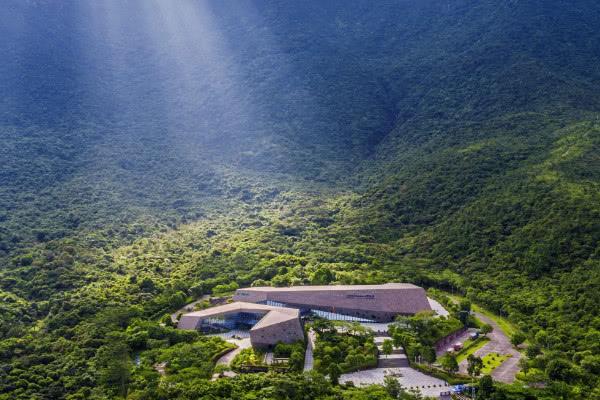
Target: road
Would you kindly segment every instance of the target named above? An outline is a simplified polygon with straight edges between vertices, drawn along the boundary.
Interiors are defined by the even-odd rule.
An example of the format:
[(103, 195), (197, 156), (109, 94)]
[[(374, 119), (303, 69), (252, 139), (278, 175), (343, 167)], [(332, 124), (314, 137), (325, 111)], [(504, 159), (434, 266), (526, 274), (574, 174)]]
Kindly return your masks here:
[(313, 358), (313, 354), (314, 344), (316, 336), (314, 331), (311, 329), (308, 333), (308, 341), (306, 350), (305, 354), (305, 358), (304, 371), (306, 372), (312, 370), (314, 361)]
[[(518, 363), (521, 356), (520, 352), (515, 349), (510, 342), (510, 340), (502, 330), (498, 324), (481, 313), (474, 312), (475, 316), (481, 321), (490, 325), (493, 327), (493, 331), (487, 335), (491, 340), (485, 345), (473, 354), (479, 357), (482, 357), (489, 353), (510, 354), (511, 356), (499, 366), (493, 370), (491, 374), (492, 378), (498, 381), (506, 383), (511, 383), (515, 380), (515, 376), (519, 371)], [(459, 364), (460, 372), (466, 373), (468, 363), (466, 359)]]

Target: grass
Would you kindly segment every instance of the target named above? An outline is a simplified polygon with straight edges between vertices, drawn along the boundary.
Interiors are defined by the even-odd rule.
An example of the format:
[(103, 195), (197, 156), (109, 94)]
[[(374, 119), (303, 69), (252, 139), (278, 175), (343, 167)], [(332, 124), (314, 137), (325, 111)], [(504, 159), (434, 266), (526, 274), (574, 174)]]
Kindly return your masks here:
[(497, 315), (482, 307), (476, 304), (472, 304), (472, 310), (476, 312), (480, 313), (494, 321), (508, 337), (512, 337), (513, 334), (518, 331), (518, 328), (512, 323), (505, 318)]
[(468, 356), (484, 346), (490, 339), (486, 337), (480, 337), (474, 340), (469, 339), (464, 342), (464, 347), (456, 355), (456, 359), (458, 363), (467, 358)]
[[(505, 318), (493, 313), (490, 311), (479, 305), (472, 303), (471, 306), (472, 310), (481, 314), (487, 317), (496, 323), (500, 328), (508, 337), (512, 337), (513, 334), (518, 331), (517, 326)], [(457, 303), (465, 297), (457, 295), (452, 295), (448, 294), (448, 297)]]
[(413, 363), (411, 367), (425, 374), (438, 378), (447, 382), (451, 385), (454, 385), (466, 383), (469, 381), (469, 377), (461, 375), (449, 373), (440, 369), (436, 368), (432, 366), (428, 366), (423, 364)]
[(498, 353), (489, 353), (482, 358), (483, 362), (483, 367), (481, 371), (481, 375), (488, 375), (496, 368), (509, 358), (512, 356), (510, 355), (501, 355)]

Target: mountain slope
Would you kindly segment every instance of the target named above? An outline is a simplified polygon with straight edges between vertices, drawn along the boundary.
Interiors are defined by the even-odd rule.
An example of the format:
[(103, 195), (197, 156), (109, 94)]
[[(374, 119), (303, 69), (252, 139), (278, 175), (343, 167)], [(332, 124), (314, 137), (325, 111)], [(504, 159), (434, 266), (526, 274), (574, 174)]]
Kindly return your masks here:
[(149, 383), (161, 380), (153, 369), (140, 371), (131, 364), (134, 355), (153, 346), (168, 352), (184, 338), (148, 327), (193, 297), (251, 284), (278, 285), (410, 281), (429, 287), (456, 290), (514, 321), (528, 337), (532, 368), (549, 387), (533, 394), (541, 399), (598, 394), (600, 244), (600, 6), (594, 1), (353, 1), (285, 3), (274, 1), (144, 2), (10, 1), (0, 12), (0, 49), (6, 56), (0, 66), (1, 111), (0, 118), (0, 359), (0, 398), (107, 398), (125, 393), (129, 384), (132, 398), (173, 397), (210, 384), (199, 377), (175, 384), (167, 395)]

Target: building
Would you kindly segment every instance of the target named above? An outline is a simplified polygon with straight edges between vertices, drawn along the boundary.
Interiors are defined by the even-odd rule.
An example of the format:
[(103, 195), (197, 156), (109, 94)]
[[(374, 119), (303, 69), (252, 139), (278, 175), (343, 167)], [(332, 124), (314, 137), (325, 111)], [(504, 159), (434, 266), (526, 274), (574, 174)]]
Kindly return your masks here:
[(268, 347), (273, 346), (279, 342), (290, 343), (300, 340), (304, 340), (304, 334), (300, 319), (300, 313), (298, 309), (273, 306), (244, 302), (235, 302), (200, 311), (189, 313), (182, 316), (178, 324), (179, 329), (192, 329), (209, 332), (237, 329), (249, 329), (251, 344), (255, 347)]
[(423, 288), (410, 284), (391, 283), (379, 285), (343, 285), (321, 286), (300, 286), (283, 288), (269, 287), (258, 287), (238, 289), (232, 299), (236, 302), (182, 315), (177, 328), (184, 329), (196, 329), (207, 333), (238, 329), (249, 330), (251, 343), (256, 347), (270, 347), (279, 342), (290, 343), (304, 338), (300, 315), (311, 313), (333, 320), (368, 322), (392, 322), (397, 315), (413, 315), (421, 311), (432, 311), (431, 307)]
[(378, 285), (342, 285), (320, 286), (268, 287), (257, 287), (238, 289), (233, 300), (266, 305), (299, 309), (302, 314), (312, 312), (329, 319), (366, 322), (392, 322), (397, 315), (413, 315), (421, 311), (432, 311), (424, 289), (415, 285), (402, 283), (389, 283)]

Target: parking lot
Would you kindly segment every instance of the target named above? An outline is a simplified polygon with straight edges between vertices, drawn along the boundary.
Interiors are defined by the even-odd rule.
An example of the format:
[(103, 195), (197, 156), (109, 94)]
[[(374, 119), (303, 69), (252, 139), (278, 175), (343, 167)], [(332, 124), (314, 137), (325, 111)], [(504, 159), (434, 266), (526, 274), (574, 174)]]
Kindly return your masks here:
[(442, 392), (446, 392), (449, 388), (448, 384), (442, 380), (422, 373), (412, 368), (376, 368), (342, 375), (339, 380), (341, 384), (349, 381), (353, 382), (356, 386), (376, 384), (383, 384), (385, 376), (390, 374), (398, 379), (402, 386), (408, 389), (417, 389), (425, 396), (437, 397)]

